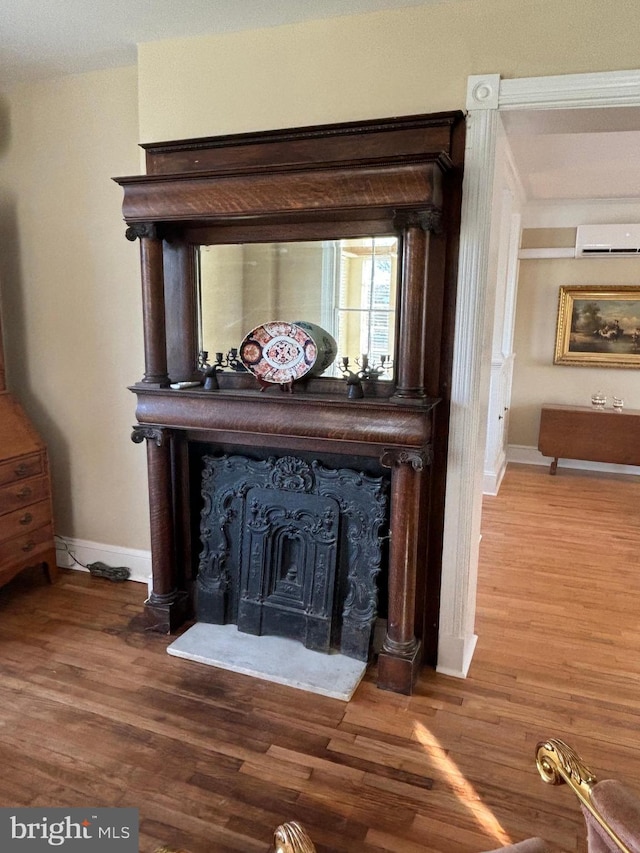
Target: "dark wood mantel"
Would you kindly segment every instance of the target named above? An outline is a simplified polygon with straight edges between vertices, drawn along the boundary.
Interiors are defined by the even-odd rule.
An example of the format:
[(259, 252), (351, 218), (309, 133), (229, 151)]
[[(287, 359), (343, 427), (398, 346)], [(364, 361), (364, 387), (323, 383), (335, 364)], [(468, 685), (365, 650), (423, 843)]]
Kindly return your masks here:
[[(158, 630), (172, 631), (190, 616), (196, 545), (192, 540), (194, 487), (189, 465), (189, 444), (200, 441), (224, 448), (248, 446), (376, 459), (391, 475), (387, 635), (377, 663), (379, 687), (410, 693), (420, 664), (436, 662), (441, 549), (464, 128), (461, 113), (437, 114), (145, 145), (148, 174), (115, 179), (124, 189), (123, 211), (129, 239), (140, 241), (145, 349), (145, 374), (132, 388), (138, 398), (133, 440), (147, 443), (154, 587), (145, 605), (150, 624)], [(294, 394), (275, 388), (262, 392), (244, 378), (233, 377), (217, 391), (169, 389), (170, 383), (196, 379), (199, 346), (196, 253), (199, 244), (317, 239), (392, 234), (399, 236), (400, 273), (395, 380), (361, 400), (347, 399), (344, 382), (321, 378), (294, 386)]]
[(396, 403), (386, 399), (348, 400), (344, 392), (339, 396), (279, 393), (279, 388), (265, 394), (258, 391), (243, 392), (191, 390), (142, 389), (133, 386), (138, 398), (136, 416), (139, 423), (173, 429), (190, 430), (205, 430), (238, 444), (259, 443), (261, 438), (270, 446), (288, 449), (306, 448), (309, 439), (325, 451), (378, 456), (385, 447), (425, 449), (431, 442), (432, 414), (437, 401), (430, 399)]

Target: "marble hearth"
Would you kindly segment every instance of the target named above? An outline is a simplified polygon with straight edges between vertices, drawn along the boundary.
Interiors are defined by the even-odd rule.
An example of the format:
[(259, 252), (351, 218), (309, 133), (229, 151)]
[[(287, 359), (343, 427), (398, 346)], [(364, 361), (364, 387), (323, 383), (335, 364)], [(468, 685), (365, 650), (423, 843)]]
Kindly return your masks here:
[(346, 701), (351, 698), (366, 671), (367, 664), (336, 652), (327, 654), (307, 649), (297, 640), (272, 636), (256, 636), (239, 631), (235, 624), (215, 625), (198, 622), (172, 643), (167, 650), (170, 655), (326, 696)]

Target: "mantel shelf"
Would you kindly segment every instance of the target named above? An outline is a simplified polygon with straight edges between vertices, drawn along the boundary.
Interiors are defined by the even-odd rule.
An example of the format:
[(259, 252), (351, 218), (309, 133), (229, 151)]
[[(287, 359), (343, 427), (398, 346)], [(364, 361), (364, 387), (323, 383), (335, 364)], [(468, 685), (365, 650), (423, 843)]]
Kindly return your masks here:
[(231, 399), (242, 401), (276, 401), (280, 404), (296, 406), (301, 405), (321, 405), (352, 408), (369, 408), (373, 411), (379, 411), (388, 407), (389, 412), (404, 407), (429, 411), (439, 402), (439, 398), (422, 397), (418, 398), (406, 397), (365, 395), (361, 398), (349, 399), (346, 390), (339, 394), (333, 393), (310, 392), (305, 390), (289, 392), (274, 385), (273, 389), (249, 389), (245, 388), (231, 389), (206, 390), (201, 387), (195, 387), (179, 389), (148, 387), (141, 383), (129, 386), (129, 390), (137, 394), (158, 394), (181, 398), (206, 399), (214, 406), (218, 400)]
[(194, 436), (205, 432), (208, 440), (216, 439), (226, 444), (239, 445), (256, 443), (300, 450), (305, 442), (313, 441), (324, 450), (335, 450), (338, 443), (351, 454), (378, 455), (387, 447), (418, 449), (429, 447), (432, 436), (433, 413), (438, 401), (433, 399), (413, 400), (382, 400), (375, 398), (351, 400), (344, 396), (295, 394), (252, 391), (206, 391), (199, 389), (172, 390), (134, 386), (138, 401), (136, 416), (140, 424), (189, 431)]

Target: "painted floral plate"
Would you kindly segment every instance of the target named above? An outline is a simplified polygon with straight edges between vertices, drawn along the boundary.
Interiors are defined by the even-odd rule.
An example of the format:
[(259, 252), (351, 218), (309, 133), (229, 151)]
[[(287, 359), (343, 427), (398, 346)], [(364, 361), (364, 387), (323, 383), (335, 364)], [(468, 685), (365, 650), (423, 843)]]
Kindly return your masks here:
[(247, 369), (263, 382), (282, 384), (290, 383), (307, 375), (316, 375), (323, 372), (335, 359), (336, 345), (332, 337), (314, 324), (303, 322), (270, 321), (253, 329), (243, 340), (239, 349), (239, 357)]

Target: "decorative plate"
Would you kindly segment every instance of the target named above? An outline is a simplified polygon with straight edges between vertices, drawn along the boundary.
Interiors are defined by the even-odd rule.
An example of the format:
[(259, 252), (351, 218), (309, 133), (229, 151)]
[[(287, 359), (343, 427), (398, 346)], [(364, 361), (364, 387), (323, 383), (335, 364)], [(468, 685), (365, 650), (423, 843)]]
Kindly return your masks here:
[[(303, 323), (298, 324), (281, 321), (271, 321), (255, 328), (244, 338), (239, 349), (239, 356), (245, 367), (263, 382), (285, 384), (322, 370), (327, 366), (325, 353), (320, 351), (313, 332), (317, 328), (311, 324)], [(334, 345), (333, 338), (324, 333)], [(324, 348), (325, 344), (322, 339), (320, 345)], [(335, 358), (335, 352), (329, 363)], [(319, 353), (323, 357), (318, 361)]]

